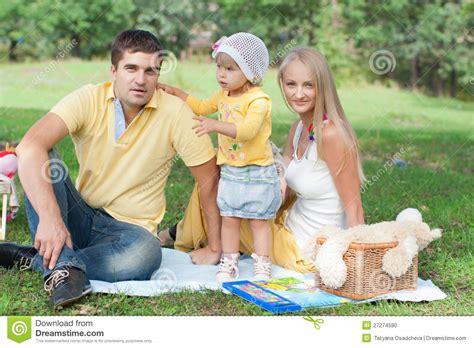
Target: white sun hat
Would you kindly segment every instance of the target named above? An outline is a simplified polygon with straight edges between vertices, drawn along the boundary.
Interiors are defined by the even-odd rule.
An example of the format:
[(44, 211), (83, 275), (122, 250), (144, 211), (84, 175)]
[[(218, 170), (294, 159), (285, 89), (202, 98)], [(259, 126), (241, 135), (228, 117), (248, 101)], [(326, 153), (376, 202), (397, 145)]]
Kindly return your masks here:
[(269, 65), (269, 56), (267, 48), (261, 39), (251, 33), (240, 32), (227, 37), (223, 37), (220, 39), (212, 46), (213, 50), (212, 57), (216, 58), (219, 53), (226, 53), (235, 61), (246, 77), (252, 84), (258, 84), (262, 79), (264, 74), (267, 70)]

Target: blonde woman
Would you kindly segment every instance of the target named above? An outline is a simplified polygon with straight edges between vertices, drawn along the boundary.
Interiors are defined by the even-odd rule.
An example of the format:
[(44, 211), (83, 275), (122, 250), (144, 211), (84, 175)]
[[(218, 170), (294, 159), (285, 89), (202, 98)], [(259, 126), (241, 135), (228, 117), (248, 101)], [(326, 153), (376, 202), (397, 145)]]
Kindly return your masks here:
[[(334, 225), (348, 227), (364, 223), (360, 192), (360, 185), (364, 179), (360, 159), (356, 137), (345, 115), (338, 96), (330, 69), (323, 55), (312, 49), (300, 48), (292, 51), (284, 59), (279, 69), (278, 80), (285, 99), (290, 108), (298, 114), (299, 118), (291, 128), (284, 155), (287, 166), (286, 179), (289, 188), (298, 194), (296, 201), (289, 211), (284, 224), (293, 234), (297, 244), (301, 249), (310, 243), (318, 229), (326, 225)], [(288, 188), (284, 196), (288, 197)]]
[[(284, 59), (278, 72), (278, 81), (287, 105), (300, 117), (291, 128), (283, 156), (286, 168), (286, 183), (282, 184), (283, 204), (271, 224), (273, 239), (271, 254), (273, 262), (283, 267), (302, 272), (314, 272), (314, 266), (305, 255), (314, 243), (314, 237), (320, 228), (326, 225), (349, 227), (364, 223), (360, 192), (360, 186), (364, 179), (356, 137), (345, 115), (339, 100), (331, 72), (323, 55), (312, 49), (301, 48), (291, 51)], [(206, 243), (206, 228), (199, 202), (199, 193), (195, 187), (183, 220), (177, 225), (175, 249), (187, 251), (203, 247)], [(241, 238), (240, 251), (250, 255), (254, 250), (251, 231), (246, 223), (241, 228)]]

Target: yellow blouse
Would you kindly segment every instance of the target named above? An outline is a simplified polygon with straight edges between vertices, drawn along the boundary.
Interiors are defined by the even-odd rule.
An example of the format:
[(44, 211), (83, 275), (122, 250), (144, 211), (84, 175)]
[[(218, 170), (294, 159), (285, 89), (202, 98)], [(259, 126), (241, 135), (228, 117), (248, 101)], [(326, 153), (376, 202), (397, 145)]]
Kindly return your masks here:
[(270, 97), (263, 92), (259, 87), (254, 87), (239, 97), (229, 97), (227, 91), (221, 89), (209, 98), (200, 100), (192, 96), (187, 97), (186, 102), (191, 108), (195, 114), (205, 116), (213, 113), (218, 112), (218, 119), (223, 122), (230, 122), (235, 124), (237, 130), (236, 137), (232, 138), (224, 135), (218, 134), (218, 140), (219, 146), (218, 150), (217, 165), (225, 164), (240, 167), (248, 165), (258, 165), (263, 166), (272, 164), (274, 162), (270, 143), (269, 139), (271, 134), (271, 109), (272, 105)]

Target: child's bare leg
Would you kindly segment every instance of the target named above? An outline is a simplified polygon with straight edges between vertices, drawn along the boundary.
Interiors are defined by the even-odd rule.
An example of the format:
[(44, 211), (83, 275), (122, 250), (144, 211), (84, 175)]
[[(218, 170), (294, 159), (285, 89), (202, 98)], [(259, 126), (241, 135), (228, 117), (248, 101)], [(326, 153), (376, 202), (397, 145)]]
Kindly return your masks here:
[(252, 230), (255, 252), (258, 256), (269, 256), (272, 234), (270, 221), (266, 220), (262, 220), (252, 219), (249, 221), (251, 232)]
[(239, 253), (240, 241), (240, 229), (241, 219), (234, 217), (222, 217), (222, 227), (221, 232), (222, 246), (223, 254)]

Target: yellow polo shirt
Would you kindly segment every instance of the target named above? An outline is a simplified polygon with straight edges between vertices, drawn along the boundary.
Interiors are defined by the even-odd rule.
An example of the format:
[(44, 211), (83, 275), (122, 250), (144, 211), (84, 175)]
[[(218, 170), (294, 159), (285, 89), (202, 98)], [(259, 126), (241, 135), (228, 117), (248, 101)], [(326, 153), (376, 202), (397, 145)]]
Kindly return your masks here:
[(200, 165), (208, 161), (216, 155), (209, 136), (197, 137), (191, 126), (196, 123), (191, 119), (194, 115), (191, 109), (181, 100), (160, 90), (156, 91), (149, 102), (145, 105), (142, 113), (132, 121), (123, 134), (115, 142), (115, 117), (113, 83), (107, 82), (97, 85), (87, 85), (66, 96), (50, 111), (60, 117), (65, 123), (73, 140), (79, 165), (79, 172), (76, 183), (77, 188), (83, 198), (91, 207), (104, 209), (112, 216), (118, 220), (142, 226), (151, 232), (156, 230), (164, 215), (166, 206), (164, 188), (172, 166), (178, 155), (188, 167)]

